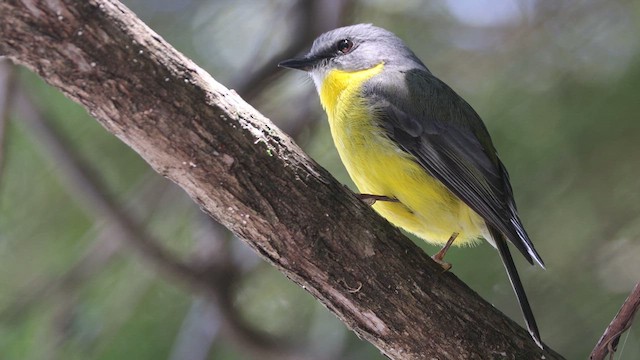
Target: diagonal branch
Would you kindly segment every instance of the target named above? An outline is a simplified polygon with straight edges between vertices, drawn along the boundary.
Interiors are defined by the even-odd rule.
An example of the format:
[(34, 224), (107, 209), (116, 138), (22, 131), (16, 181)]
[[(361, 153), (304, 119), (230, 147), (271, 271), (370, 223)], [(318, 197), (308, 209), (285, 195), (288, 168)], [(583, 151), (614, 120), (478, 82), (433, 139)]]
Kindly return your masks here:
[[(541, 352), (529, 337), (527, 332), (487, 303), (451, 274), (442, 272), (421, 250), (373, 212), (301, 151), (294, 143), (268, 120), (169, 45), (116, 0), (60, 1), (48, 2), (11, 0), (0, 2), (0, 52), (38, 73), (48, 82), (85, 107), (100, 123), (134, 149), (157, 171), (177, 183), (210, 215), (229, 228), (287, 276), (314, 295), (360, 336), (371, 342), (389, 357), (398, 359), (449, 358), (509, 358), (562, 358), (550, 349)], [(184, 271), (178, 263), (176, 272)]]
[(617, 347), (621, 335), (632, 325), (634, 317), (640, 308), (640, 283), (637, 283), (634, 288), (625, 301), (616, 315), (607, 328), (590, 355), (589, 360), (603, 360), (608, 353), (612, 359)]

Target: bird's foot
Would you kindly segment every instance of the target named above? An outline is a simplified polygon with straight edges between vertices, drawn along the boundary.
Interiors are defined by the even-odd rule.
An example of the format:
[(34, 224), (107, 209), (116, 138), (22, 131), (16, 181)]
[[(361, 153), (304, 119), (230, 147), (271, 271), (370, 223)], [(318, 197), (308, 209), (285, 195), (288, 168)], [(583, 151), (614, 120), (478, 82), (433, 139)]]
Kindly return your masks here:
[(447, 272), (448, 271), (452, 268), (452, 264), (445, 261), (438, 259), (435, 255), (431, 257), (431, 258), (443, 268), (443, 272)]
[(432, 256), (432, 259), (437, 263), (443, 268), (445, 272), (448, 271), (452, 268), (452, 264), (449, 263), (444, 261), (444, 257), (451, 246), (459, 234), (460, 233), (454, 232), (450, 237), (446, 244), (445, 245), (439, 252)]
[(383, 195), (363, 194), (357, 194), (358, 198), (360, 198), (362, 201), (371, 206), (372, 205), (377, 201), (399, 202), (399, 200), (395, 198), (388, 197)]

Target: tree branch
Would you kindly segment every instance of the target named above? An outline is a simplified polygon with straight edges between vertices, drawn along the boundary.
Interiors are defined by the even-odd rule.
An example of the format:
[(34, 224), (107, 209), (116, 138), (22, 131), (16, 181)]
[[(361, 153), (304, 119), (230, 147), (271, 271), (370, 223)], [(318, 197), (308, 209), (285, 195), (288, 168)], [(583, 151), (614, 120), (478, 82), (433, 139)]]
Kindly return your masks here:
[(640, 308), (640, 282), (634, 288), (625, 301), (616, 315), (607, 328), (590, 355), (590, 360), (603, 360), (607, 354), (610, 354), (610, 358), (612, 359), (617, 347), (621, 335), (630, 327), (633, 322), (634, 317), (636, 313)]
[(227, 90), (147, 27), (125, 7), (114, 0), (59, 1), (9, 0), (0, 2), (0, 53), (37, 72), (48, 82), (85, 107), (100, 123), (139, 153), (155, 170), (177, 183), (209, 214), (230, 229), (281, 271), (316, 297), (360, 336), (371, 342), (389, 357), (399, 359), (421, 359), (440, 356), (451, 358), (561, 358), (554, 351), (537, 349), (527, 332), (487, 303), (450, 273), (444, 273), (421, 250), (373, 212), (301, 151), (288, 137), (234, 93)]

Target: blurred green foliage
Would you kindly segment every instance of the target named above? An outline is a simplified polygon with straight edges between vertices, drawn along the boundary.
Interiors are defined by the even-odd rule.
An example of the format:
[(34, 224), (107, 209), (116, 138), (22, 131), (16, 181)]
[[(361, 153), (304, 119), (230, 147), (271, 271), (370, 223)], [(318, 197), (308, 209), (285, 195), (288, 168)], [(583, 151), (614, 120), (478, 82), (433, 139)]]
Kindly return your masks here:
[[(524, 223), (548, 267), (546, 272), (517, 261), (545, 342), (570, 359), (586, 357), (640, 275), (640, 36), (640, 5), (633, 1), (581, 2), (540, 0), (460, 1), (455, 0), (387, 2), (376, 0), (352, 1), (340, 23), (373, 22), (400, 35), (435, 74), (456, 89), (483, 117), (510, 175)], [(119, 234), (85, 207), (67, 181), (64, 171), (16, 114), (8, 127), (6, 164), (0, 179), (0, 359), (134, 359), (187, 358), (179, 352), (181, 335), (199, 298), (160, 277), (126, 246), (117, 245), (113, 255), (70, 282), (59, 280), (106, 239), (119, 244)], [(125, 2), (153, 29), (227, 86), (233, 87), (263, 65), (302, 31), (294, 1), (129, 0)], [(184, 255), (195, 252), (198, 210), (178, 188), (158, 178), (138, 156), (93, 121), (85, 111), (23, 69), (18, 79), (50, 121), (105, 184), (109, 195), (144, 219), (149, 230), (175, 252)], [(373, 346), (359, 340), (308, 294), (261, 261), (234, 238), (230, 252), (246, 268), (235, 286), (235, 305), (249, 325), (322, 354), (351, 359), (384, 359)], [(344, 183), (352, 185), (335, 152), (313, 85), (302, 74), (281, 73), (275, 78), (251, 102), (285, 130), (305, 121), (295, 137), (308, 153)], [(453, 272), (510, 317), (521, 323), (516, 302), (495, 251), (488, 244), (472, 248), (454, 248), (446, 258), (454, 264)], [(211, 343), (203, 342), (209, 359), (242, 359), (251, 357), (243, 347), (228, 341), (223, 332), (212, 330)], [(637, 324), (621, 340), (617, 359), (640, 359), (640, 336)], [(436, 249), (421, 243), (429, 254)]]

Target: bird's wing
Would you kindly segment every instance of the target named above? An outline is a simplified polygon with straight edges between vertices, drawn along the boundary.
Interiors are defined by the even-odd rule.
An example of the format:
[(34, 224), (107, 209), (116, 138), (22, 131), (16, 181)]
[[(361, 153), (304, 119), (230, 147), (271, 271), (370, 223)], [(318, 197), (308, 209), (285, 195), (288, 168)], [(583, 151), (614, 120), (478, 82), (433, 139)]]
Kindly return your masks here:
[(543, 267), (543, 263), (535, 250), (518, 217), (507, 172), (498, 158), (487, 130), (476, 112), (458, 95), (444, 83), (427, 72), (419, 70), (396, 73), (401, 77), (395, 81), (370, 81), (363, 89), (387, 134), (405, 151), (413, 155), (417, 162), (484, 219), (502, 233), (520, 250), (528, 261), (533, 264), (532, 257)]

